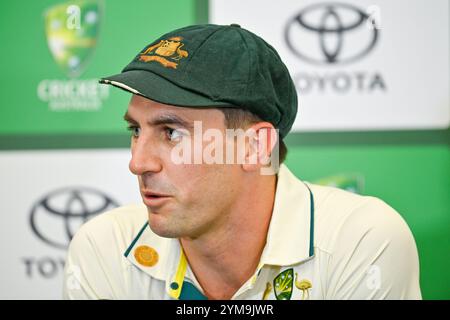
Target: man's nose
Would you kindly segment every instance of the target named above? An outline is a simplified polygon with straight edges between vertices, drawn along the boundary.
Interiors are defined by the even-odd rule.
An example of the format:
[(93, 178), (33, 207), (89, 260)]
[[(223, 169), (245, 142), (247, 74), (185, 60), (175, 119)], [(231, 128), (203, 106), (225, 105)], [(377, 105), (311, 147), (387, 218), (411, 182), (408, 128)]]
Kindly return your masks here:
[(132, 156), (129, 164), (129, 168), (132, 173), (136, 175), (142, 175), (147, 172), (157, 172), (161, 171), (162, 167), (162, 162), (158, 151), (155, 144), (149, 139), (145, 139), (142, 137), (138, 137), (140, 138), (133, 143), (131, 149)]

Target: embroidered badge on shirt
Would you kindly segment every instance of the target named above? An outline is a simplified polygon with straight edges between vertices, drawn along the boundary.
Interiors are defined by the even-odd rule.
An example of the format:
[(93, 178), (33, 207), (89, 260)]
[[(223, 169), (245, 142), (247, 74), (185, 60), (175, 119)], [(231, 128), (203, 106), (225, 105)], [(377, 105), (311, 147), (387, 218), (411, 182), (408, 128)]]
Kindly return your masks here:
[(151, 267), (157, 264), (159, 257), (159, 256), (155, 249), (145, 245), (144, 245), (137, 247), (134, 251), (134, 256), (137, 262), (142, 265), (144, 266)]
[(285, 270), (279, 274), (278, 275), (273, 281), (274, 292), (277, 299), (278, 300), (290, 300), (292, 295), (293, 287), (293, 268)]
[(298, 275), (299, 274), (295, 273), (295, 284), (296, 288), (302, 291), (302, 300), (308, 300), (309, 298), (309, 289), (313, 288), (312, 287), (312, 283), (308, 280), (306, 279), (298, 280)]

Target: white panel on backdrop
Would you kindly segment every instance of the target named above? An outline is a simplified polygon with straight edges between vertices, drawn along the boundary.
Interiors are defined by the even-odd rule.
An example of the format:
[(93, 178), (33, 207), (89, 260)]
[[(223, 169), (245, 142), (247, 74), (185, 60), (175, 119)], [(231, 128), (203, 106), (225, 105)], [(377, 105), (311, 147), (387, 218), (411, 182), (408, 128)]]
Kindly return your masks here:
[(449, 75), (449, 0), (355, 0), (351, 1), (285, 0), (280, 1), (258, 0), (210, 0), (210, 22), (220, 24), (236, 23), (262, 37), (275, 47), (286, 64), (295, 82), (299, 95), (299, 110), (294, 129), (302, 131), (360, 130), (419, 129), (448, 128), (450, 120)]
[(0, 195), (0, 246), (1, 250), (0, 299), (60, 299), (62, 295), (63, 267), (68, 243), (70, 238), (83, 222), (99, 213), (117, 206), (141, 202), (137, 178), (128, 170), (128, 163), (131, 156), (129, 149), (113, 150), (31, 151), (16, 151), (0, 152), (0, 170), (1, 174)]

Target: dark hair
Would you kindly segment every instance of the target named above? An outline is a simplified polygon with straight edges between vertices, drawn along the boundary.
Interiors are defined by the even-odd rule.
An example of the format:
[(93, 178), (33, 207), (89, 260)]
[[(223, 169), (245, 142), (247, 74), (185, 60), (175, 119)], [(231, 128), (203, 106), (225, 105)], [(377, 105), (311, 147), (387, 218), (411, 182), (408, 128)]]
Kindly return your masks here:
[[(259, 122), (264, 121), (260, 117), (249, 111), (243, 109), (237, 108), (228, 108), (217, 108), (222, 111), (225, 117), (225, 126), (230, 129), (246, 128), (248, 125)], [(278, 144), (279, 142), (279, 164), (283, 163), (286, 157), (288, 151), (283, 139), (279, 139)]]

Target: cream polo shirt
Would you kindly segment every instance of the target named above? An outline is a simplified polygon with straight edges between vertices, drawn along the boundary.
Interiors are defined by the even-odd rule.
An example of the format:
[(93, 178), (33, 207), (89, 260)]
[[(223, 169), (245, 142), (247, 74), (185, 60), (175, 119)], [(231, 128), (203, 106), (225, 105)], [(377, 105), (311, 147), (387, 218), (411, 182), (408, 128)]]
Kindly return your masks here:
[[(336, 188), (317, 185), (302, 181), (294, 176), (285, 165), (281, 165), (278, 176), (274, 207), (266, 242), (257, 270), (234, 295), (232, 299), (267, 299), (292, 300), (315, 299), (422, 299), (419, 284), (419, 264), (416, 244), (408, 226), (395, 210), (378, 198), (358, 195)], [(178, 239), (162, 238), (152, 232), (147, 222), (147, 208), (143, 204), (120, 207), (95, 217), (82, 226), (71, 242), (66, 262), (63, 294), (65, 299), (205, 299), (202, 289), (188, 265)]]

